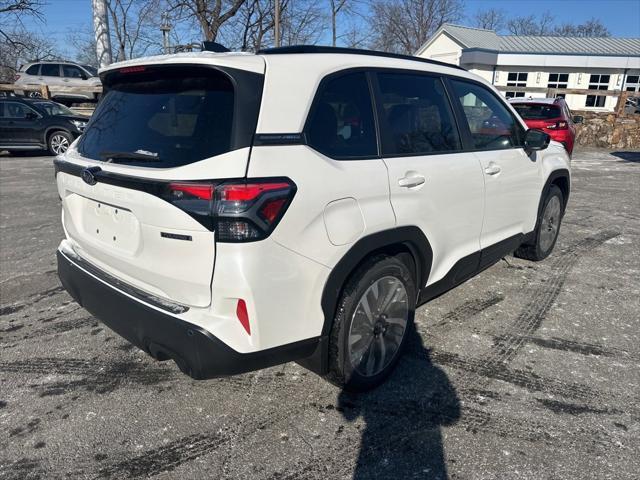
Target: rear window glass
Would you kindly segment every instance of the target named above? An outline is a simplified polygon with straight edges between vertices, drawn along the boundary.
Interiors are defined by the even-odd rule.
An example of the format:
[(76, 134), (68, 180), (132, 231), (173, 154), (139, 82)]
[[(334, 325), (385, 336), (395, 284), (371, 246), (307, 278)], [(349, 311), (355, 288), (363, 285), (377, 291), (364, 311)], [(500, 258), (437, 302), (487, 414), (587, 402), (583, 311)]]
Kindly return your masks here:
[(108, 90), (97, 108), (78, 145), (81, 154), (92, 159), (150, 167), (164, 168), (181, 166), (230, 151), (234, 116), (234, 91), (232, 83), (226, 75), (213, 69), (193, 68), (159, 70), (119, 74), (114, 82), (109, 84)]
[(513, 104), (513, 106), (522, 118), (526, 120), (541, 120), (558, 118), (562, 115), (559, 107), (554, 105), (540, 104)]

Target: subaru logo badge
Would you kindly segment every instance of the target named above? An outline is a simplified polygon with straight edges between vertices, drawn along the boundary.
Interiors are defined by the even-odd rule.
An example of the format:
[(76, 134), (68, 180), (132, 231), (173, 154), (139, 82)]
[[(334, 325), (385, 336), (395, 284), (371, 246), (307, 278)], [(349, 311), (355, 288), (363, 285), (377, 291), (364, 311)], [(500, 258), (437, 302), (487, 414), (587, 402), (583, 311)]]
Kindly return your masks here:
[(84, 182), (89, 185), (94, 185), (97, 183), (97, 179), (95, 175), (97, 173), (101, 170), (100, 167), (90, 167), (92, 168), (87, 168), (83, 169), (81, 173), (81, 177)]

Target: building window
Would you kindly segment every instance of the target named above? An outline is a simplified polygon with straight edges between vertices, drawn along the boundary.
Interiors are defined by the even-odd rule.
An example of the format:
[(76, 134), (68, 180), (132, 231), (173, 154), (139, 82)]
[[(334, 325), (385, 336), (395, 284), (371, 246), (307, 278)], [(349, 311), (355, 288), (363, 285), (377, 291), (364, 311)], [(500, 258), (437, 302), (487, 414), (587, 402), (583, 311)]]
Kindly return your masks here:
[[(550, 73), (547, 88), (564, 89), (568, 88), (568, 81), (569, 73)], [(556, 94), (556, 98), (565, 98), (566, 95), (563, 93)]]
[(636, 92), (640, 91), (640, 75), (629, 75), (626, 77), (625, 84), (625, 90), (627, 91)]
[(528, 73), (509, 72), (508, 77), (507, 86), (526, 87), (528, 75)]
[[(610, 75), (591, 74), (590, 77), (589, 86), (589, 90), (608, 90), (609, 87)], [(588, 107), (605, 107), (606, 96), (596, 95), (587, 95), (585, 106)]]
[(516, 98), (525, 97), (525, 92), (520, 92), (509, 91), (505, 92), (505, 97), (508, 98)]

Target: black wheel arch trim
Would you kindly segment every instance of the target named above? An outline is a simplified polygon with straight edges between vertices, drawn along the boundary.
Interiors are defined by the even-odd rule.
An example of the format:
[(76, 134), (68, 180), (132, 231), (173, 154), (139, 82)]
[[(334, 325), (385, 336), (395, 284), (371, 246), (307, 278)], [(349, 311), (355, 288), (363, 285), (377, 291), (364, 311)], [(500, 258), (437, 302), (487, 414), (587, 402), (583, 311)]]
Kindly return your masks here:
[(431, 267), (433, 255), (431, 246), (423, 232), (417, 226), (402, 226), (368, 235), (357, 241), (340, 260), (332, 270), (325, 284), (321, 299), (321, 305), (324, 315), (324, 322), (321, 336), (327, 336), (331, 330), (337, 306), (345, 283), (356, 267), (372, 253), (387, 248), (402, 246), (409, 250), (414, 259), (416, 270), (416, 285), (419, 292), (426, 284)]
[(537, 232), (545, 200), (551, 187), (555, 182), (557, 180), (561, 178), (565, 179), (567, 183), (567, 191), (564, 199), (563, 199), (562, 212), (563, 216), (567, 206), (571, 188), (571, 180), (569, 170), (565, 169), (559, 169), (551, 172), (546, 181), (542, 190), (537, 211), (536, 221), (533, 238), (535, 241), (535, 232)]

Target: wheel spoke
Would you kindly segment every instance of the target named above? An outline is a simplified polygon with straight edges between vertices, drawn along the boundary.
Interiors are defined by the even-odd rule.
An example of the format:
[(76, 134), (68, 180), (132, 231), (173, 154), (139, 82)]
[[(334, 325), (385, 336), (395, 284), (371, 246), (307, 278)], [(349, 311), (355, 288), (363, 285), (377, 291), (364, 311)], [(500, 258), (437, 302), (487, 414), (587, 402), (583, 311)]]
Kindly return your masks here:
[(370, 285), (360, 298), (352, 316), (348, 336), (348, 352), (351, 363), (357, 372), (365, 376), (373, 376), (379, 374), (391, 363), (398, 351), (404, 337), (408, 320), (409, 310), (407, 291), (403, 283), (399, 278), (390, 275), (379, 279)]

